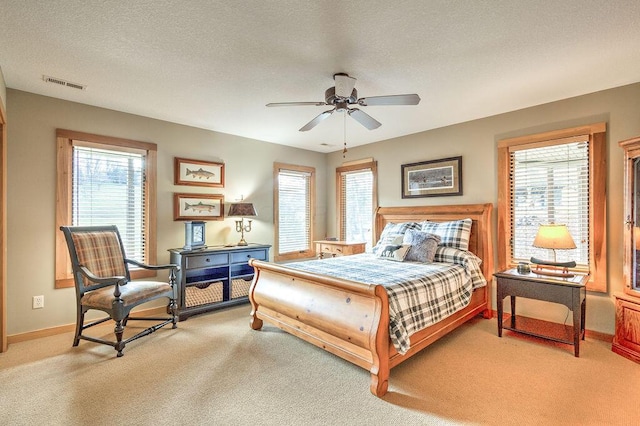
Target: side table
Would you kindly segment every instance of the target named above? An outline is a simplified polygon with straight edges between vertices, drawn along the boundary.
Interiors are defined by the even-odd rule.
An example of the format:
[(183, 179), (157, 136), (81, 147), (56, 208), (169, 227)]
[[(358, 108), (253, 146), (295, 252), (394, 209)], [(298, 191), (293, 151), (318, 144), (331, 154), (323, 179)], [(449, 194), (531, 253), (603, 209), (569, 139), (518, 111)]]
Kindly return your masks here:
[(356, 243), (341, 241), (318, 240), (313, 242), (316, 244), (316, 251), (318, 254), (320, 259), (322, 259), (326, 256), (332, 257), (364, 253), (365, 249), (366, 243)]
[[(580, 274), (568, 278), (550, 277), (533, 273), (523, 274), (518, 273), (516, 269), (511, 269), (494, 274), (497, 284), (498, 337), (502, 337), (503, 328), (517, 332), (563, 343), (574, 345), (574, 351), (575, 357), (579, 357), (579, 345), (580, 339), (584, 340), (586, 303), (586, 284), (590, 275)], [(521, 297), (557, 303), (567, 306), (573, 313), (573, 342), (539, 334), (516, 327), (516, 297)], [(503, 326), (503, 299), (510, 295), (511, 309), (510, 326)]]

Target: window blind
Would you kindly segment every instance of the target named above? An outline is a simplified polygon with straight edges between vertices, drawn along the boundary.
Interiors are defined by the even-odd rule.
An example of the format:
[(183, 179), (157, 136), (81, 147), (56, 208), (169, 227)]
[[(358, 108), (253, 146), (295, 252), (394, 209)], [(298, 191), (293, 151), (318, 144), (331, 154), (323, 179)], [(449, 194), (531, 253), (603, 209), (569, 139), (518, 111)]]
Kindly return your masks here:
[(589, 268), (589, 138), (585, 135), (584, 140), (525, 149), (514, 147), (510, 154), (511, 233), (512, 260), (517, 261), (529, 260), (531, 256), (549, 261), (553, 259), (550, 249), (533, 248), (532, 244), (540, 224), (566, 224), (577, 248), (573, 250), (557, 250), (557, 262), (575, 260), (579, 267)]
[(311, 213), (310, 186), (311, 174), (307, 172), (285, 170), (281, 169), (278, 173), (278, 254), (306, 251), (311, 249)]
[(146, 248), (145, 197), (145, 155), (137, 152), (110, 150), (74, 145), (72, 165), (72, 222), (74, 226), (116, 225), (120, 232), (127, 257), (141, 262), (145, 261)]
[(341, 172), (340, 204), (341, 208), (340, 216), (341, 224), (340, 228), (342, 232), (341, 238), (350, 242), (366, 242), (369, 246), (372, 240), (373, 214), (373, 171), (370, 169), (361, 169), (363, 170)]

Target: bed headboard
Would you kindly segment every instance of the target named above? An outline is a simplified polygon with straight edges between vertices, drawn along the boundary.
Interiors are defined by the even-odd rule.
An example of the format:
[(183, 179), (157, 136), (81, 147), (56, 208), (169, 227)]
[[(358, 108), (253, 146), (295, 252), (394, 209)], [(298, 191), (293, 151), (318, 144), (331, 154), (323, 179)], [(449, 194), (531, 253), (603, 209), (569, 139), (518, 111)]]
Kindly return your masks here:
[(493, 206), (490, 202), (485, 204), (452, 205), (434, 206), (379, 207), (376, 211), (374, 224), (375, 228), (376, 241), (378, 240), (382, 231), (387, 223), (419, 222), (426, 220), (440, 222), (469, 218), (473, 219), (470, 236), (469, 250), (482, 259), (482, 268), (485, 278), (490, 281), (494, 272), (493, 261), (493, 250), (492, 245), (493, 241), (491, 221), (491, 217)]

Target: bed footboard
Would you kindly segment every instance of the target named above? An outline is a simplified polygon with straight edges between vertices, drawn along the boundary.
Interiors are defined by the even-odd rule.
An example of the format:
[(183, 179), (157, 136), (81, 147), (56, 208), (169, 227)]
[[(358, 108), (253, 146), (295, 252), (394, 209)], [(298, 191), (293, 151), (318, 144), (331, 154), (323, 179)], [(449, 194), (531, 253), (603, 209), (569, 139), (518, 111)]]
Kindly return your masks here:
[(370, 371), (371, 375), (371, 392), (380, 397), (387, 392), (389, 375), (389, 322), (387, 293), (382, 286), (366, 284), (324, 276), (319, 276), (300, 271), (290, 269), (285, 266), (252, 259), (248, 263), (255, 268), (255, 274), (249, 293), (252, 308), (250, 325), (253, 330), (260, 330), (265, 321)]

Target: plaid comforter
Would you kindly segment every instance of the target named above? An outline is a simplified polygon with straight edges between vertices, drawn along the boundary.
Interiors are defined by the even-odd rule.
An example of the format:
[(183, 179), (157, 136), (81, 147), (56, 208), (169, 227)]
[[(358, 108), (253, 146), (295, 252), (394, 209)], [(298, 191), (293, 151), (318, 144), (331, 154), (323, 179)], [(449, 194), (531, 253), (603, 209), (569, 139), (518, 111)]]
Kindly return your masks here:
[(471, 299), (473, 288), (487, 284), (479, 269), (479, 259), (472, 255), (477, 261), (464, 261), (465, 265), (454, 263), (440, 263), (395, 262), (378, 258), (371, 254), (357, 255), (291, 263), (286, 266), (299, 270), (370, 284), (384, 285), (389, 297), (390, 337), (393, 344), (400, 354), (405, 354), (410, 348), (410, 335), (447, 317), (468, 305)]

